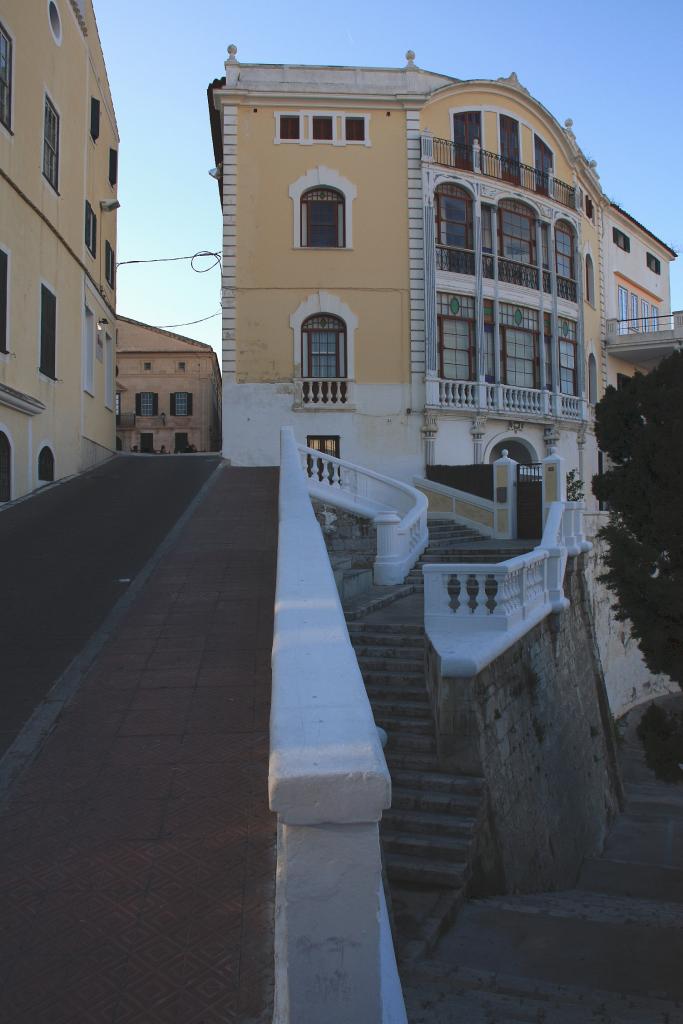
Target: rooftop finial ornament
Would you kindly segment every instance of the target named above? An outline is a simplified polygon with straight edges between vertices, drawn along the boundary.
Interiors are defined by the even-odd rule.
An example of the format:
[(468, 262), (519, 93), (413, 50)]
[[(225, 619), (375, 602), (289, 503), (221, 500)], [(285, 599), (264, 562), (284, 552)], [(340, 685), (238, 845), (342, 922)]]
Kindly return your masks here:
[(573, 127), (573, 121), (571, 118), (567, 118), (564, 122), (564, 124), (565, 128), (570, 129)]
[(414, 62), (416, 56), (414, 51), (409, 49), (405, 55), (407, 63), (405, 68), (413, 68), (416, 66)]
[(237, 46), (234, 44), (230, 44), (228, 47), (228, 63), (237, 63), (236, 55), (237, 53)]

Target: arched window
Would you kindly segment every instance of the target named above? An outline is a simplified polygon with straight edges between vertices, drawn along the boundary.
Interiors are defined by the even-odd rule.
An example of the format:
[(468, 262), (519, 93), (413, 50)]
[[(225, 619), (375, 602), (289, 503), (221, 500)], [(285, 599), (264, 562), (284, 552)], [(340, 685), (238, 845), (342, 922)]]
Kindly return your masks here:
[(5, 502), (11, 500), (11, 448), (9, 440), (3, 432), (0, 432), (0, 502)]
[(589, 403), (594, 406), (597, 402), (597, 366), (595, 356), (591, 353), (588, 360), (588, 381)]
[(54, 480), (54, 456), (50, 448), (46, 445), (40, 450), (38, 461), (38, 477), (39, 481), (50, 482)]
[(591, 305), (595, 305), (594, 276), (594, 271), (592, 258), (590, 254), (587, 254), (585, 260), (586, 290), (586, 299)]
[(341, 248), (345, 247), (344, 195), (336, 189), (319, 187), (304, 192), (301, 198), (301, 247), (324, 247)]
[(322, 313), (306, 319), (302, 326), (302, 376), (309, 378), (343, 378), (347, 376), (346, 359), (346, 326), (343, 320), (334, 316)]
[(573, 245), (574, 238), (573, 231), (570, 225), (564, 221), (559, 221), (556, 226), (555, 231), (555, 245), (556, 269), (557, 275), (566, 279), (575, 281)]
[(533, 266), (537, 264), (536, 249), (535, 221), (536, 217), (534, 211), (526, 205), (515, 200), (502, 200), (498, 206), (499, 229), (499, 255), (507, 259), (520, 263)]
[(438, 186), (435, 192), (437, 242), (442, 245), (452, 246), (473, 251), (473, 207), (471, 195), (465, 190), (455, 185), (449, 184), (443, 184)]

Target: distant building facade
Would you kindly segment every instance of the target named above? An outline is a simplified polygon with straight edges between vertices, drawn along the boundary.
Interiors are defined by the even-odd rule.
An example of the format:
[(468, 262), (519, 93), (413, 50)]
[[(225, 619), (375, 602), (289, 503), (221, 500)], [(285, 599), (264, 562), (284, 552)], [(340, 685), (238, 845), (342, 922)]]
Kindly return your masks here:
[(4, 0), (0, 8), (0, 504), (24, 495), (45, 483), (84, 470), (110, 456), (115, 446), (114, 389), (116, 225), (119, 135), (91, 0), (51, 0), (39, 3)]
[[(215, 157), (220, 179), (224, 234), (223, 295), (224, 455), (240, 465), (276, 463), (279, 425), (291, 424), (299, 441), (405, 480), (425, 472), (425, 465), (490, 463), (506, 448), (517, 461), (537, 463), (555, 446), (585, 482), (599, 469), (591, 409), (608, 384), (649, 365), (641, 347), (618, 353), (610, 340), (609, 318), (618, 318), (617, 339), (630, 330), (627, 318), (658, 312), (644, 323), (647, 330), (672, 323), (667, 274), (675, 253), (606, 198), (594, 165), (581, 151), (569, 120), (563, 125), (512, 74), (505, 79), (464, 81), (420, 69), (409, 52), (404, 69), (242, 64), (231, 45), (224, 78), (209, 85), (209, 105)], [(630, 263), (624, 248), (618, 229), (632, 240)]]
[(221, 427), (221, 376), (216, 354), (209, 345), (120, 316), (118, 322), (116, 361), (116, 448), (123, 451), (156, 452), (216, 451), (220, 449)]

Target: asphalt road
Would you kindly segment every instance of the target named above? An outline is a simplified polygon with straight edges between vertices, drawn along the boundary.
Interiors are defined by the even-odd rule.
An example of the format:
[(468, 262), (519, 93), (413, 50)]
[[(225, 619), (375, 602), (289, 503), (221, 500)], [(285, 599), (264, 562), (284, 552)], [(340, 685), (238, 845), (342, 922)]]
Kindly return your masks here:
[(51, 686), (96, 631), (128, 585), (120, 580), (134, 579), (220, 461), (218, 455), (194, 456), (118, 456), (104, 465), (73, 480), (58, 485), (0, 512), (0, 756), (6, 750)]

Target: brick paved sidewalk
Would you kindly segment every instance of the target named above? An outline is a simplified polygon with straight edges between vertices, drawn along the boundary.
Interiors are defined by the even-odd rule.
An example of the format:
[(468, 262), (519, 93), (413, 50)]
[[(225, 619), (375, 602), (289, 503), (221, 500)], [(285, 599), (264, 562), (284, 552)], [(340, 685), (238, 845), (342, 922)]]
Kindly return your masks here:
[(275, 822), (267, 807), (268, 716), (277, 528), (277, 471), (223, 468), (170, 554), (156, 568), (112, 640), (106, 645), (33, 765), (21, 776), (0, 816), (0, 1021), (7, 1024), (209, 1024), (270, 1020), (272, 1009), (272, 929), (275, 859)]

